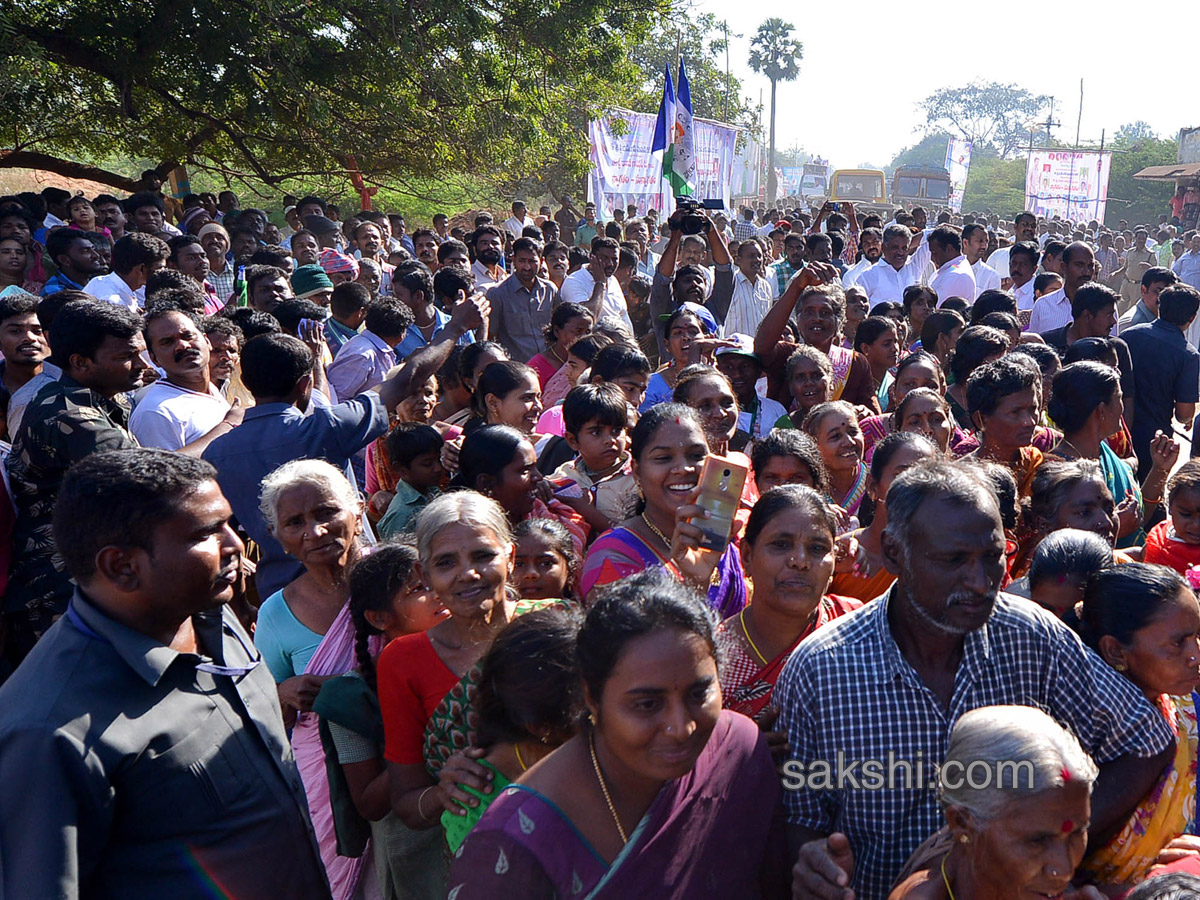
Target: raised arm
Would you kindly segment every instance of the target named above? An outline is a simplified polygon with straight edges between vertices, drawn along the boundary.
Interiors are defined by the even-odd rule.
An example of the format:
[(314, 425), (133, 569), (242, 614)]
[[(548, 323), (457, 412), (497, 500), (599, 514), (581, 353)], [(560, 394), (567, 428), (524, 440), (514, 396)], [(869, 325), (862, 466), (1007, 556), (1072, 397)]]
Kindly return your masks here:
[(384, 407), (390, 410), (411, 393), (413, 386), (422, 384), (442, 366), (460, 337), (469, 331), (479, 328), (487, 321), (490, 314), (490, 305), (483, 294), (475, 294), (456, 303), (451, 312), (451, 318), (435, 342), (416, 351), (405, 360), (395, 374), (380, 385), (379, 391)]
[(760, 324), (754, 342), (754, 350), (766, 367), (776, 361), (779, 343), (783, 337), (788, 322), (802, 293), (806, 288), (831, 281), (837, 277), (837, 270), (829, 264), (812, 262), (793, 277), (784, 293), (770, 309)]

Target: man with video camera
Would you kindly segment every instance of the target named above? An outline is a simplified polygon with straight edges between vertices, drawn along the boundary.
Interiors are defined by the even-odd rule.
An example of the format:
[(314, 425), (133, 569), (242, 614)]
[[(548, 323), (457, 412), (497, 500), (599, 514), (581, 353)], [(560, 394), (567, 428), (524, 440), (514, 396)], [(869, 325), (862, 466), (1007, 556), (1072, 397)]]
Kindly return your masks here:
[[(718, 323), (723, 322), (728, 312), (732, 296), (734, 279), (730, 254), (724, 239), (707, 211), (691, 198), (679, 198), (675, 210), (668, 220), (670, 236), (655, 272), (650, 300), (650, 309), (662, 354), (666, 352), (661, 326), (662, 320), (685, 302), (692, 302), (708, 308)], [(684, 265), (675, 271), (681, 239), (688, 234), (703, 235), (708, 242), (714, 265), (713, 288), (709, 295), (704, 270), (698, 265)]]

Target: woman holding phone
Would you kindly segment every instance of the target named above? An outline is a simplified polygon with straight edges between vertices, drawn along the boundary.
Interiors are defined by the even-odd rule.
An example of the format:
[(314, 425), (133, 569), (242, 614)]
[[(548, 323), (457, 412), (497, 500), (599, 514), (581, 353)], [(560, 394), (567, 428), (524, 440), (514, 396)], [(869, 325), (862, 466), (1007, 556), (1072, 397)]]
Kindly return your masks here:
[(589, 548), (582, 572), (581, 585), (585, 599), (595, 588), (655, 566), (666, 566), (699, 589), (707, 592), (708, 603), (723, 618), (737, 614), (746, 605), (746, 588), (737, 546), (728, 542), (721, 553), (700, 549), (704, 536), (700, 522), (706, 515), (697, 502), (702, 471), (711, 451), (698, 412), (680, 403), (663, 403), (643, 414), (631, 436), (632, 471), (642, 497), (637, 513), (600, 536)]

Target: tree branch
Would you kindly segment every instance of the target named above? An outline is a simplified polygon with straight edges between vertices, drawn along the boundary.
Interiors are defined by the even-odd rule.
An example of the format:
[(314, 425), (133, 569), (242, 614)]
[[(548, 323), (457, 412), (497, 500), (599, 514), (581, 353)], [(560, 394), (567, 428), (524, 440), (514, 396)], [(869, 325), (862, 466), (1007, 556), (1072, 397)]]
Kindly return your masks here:
[(130, 192), (137, 190), (137, 183), (130, 178), (96, 167), (64, 159), (44, 153), (29, 151), (15, 151), (0, 156), (0, 168), (28, 168), (48, 171), (65, 177), (90, 180)]

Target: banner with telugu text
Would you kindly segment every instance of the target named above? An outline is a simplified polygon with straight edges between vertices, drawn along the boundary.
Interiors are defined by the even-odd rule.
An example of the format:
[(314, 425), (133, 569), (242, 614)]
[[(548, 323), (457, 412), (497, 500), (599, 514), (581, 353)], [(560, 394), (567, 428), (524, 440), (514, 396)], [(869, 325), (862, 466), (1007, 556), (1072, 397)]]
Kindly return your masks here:
[(1105, 152), (1050, 150), (1035, 149), (1027, 152), (1026, 209), (1040, 216), (1058, 216), (1075, 221), (1104, 220), (1112, 153)]
[[(663, 179), (662, 154), (652, 152), (657, 115), (616, 109), (589, 123), (590, 158), (592, 169), (588, 182), (588, 199), (596, 203), (601, 219), (607, 219), (613, 207), (636, 203), (640, 215), (652, 207), (667, 216), (674, 208), (673, 196), (668, 183)], [(723, 199), (728, 207), (731, 195), (738, 128), (707, 120), (695, 118), (695, 197), (699, 199)], [(624, 122), (624, 133), (616, 134), (616, 122)]]
[(950, 207), (954, 212), (961, 212), (966, 183), (968, 175), (973, 145), (971, 141), (958, 138), (949, 138), (944, 168), (948, 172), (950, 179), (950, 194), (948, 199)]

